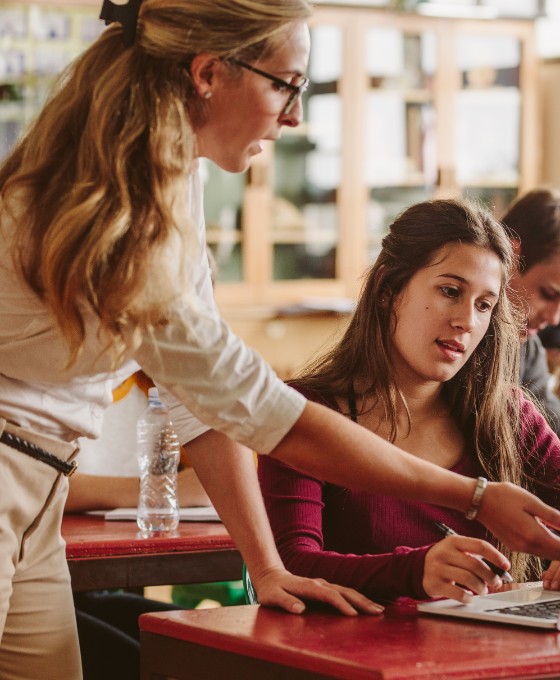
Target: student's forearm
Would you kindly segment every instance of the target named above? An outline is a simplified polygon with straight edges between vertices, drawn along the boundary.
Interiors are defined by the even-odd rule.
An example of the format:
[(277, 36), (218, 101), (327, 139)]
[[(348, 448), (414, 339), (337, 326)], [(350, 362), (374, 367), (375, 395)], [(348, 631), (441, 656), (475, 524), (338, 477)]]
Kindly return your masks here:
[[(109, 510), (118, 507), (136, 507), (138, 502), (139, 486), (139, 479), (135, 477), (96, 476), (78, 473), (70, 479), (68, 499), (66, 505), (66, 512), (83, 512), (91, 510)], [(206, 506), (210, 504), (209, 499), (193, 468), (185, 468), (178, 473), (177, 480), (177, 490), (180, 507), (199, 506)]]
[(118, 477), (100, 476), (78, 473), (69, 479), (69, 492), (65, 508), (65, 512), (83, 512), (91, 510), (108, 510), (118, 507), (135, 507), (138, 501), (139, 481), (137, 477)]

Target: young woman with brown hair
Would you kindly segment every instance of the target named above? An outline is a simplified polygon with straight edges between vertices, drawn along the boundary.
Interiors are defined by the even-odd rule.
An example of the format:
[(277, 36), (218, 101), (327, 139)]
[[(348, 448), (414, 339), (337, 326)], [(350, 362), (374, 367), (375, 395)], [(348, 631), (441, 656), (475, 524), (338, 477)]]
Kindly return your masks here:
[[(417, 204), (400, 215), (391, 226), (378, 259), (368, 273), (355, 313), (342, 339), (293, 383), (305, 396), (336, 411), (419, 458), (474, 479), (483, 476), (494, 481), (509, 481), (536, 492), (556, 507), (560, 499), (560, 442), (533, 405), (515, 388), (521, 315), (517, 321), (506, 291), (512, 268), (512, 246), (502, 226), (486, 211), (463, 202), (442, 200)], [(442, 596), (466, 600), (470, 592), (482, 593), (497, 581), (472, 554), (481, 554), (484, 541), (492, 539), (483, 526), (453, 510), (402, 499), (348, 489), (296, 471), (276, 459), (263, 457), (258, 465), (261, 485), (279, 551), (287, 567), (300, 575), (330, 579), (356, 589), (370, 597), (388, 599), (403, 595), (418, 598)], [(536, 563), (525, 554), (508, 552), (516, 580), (534, 578)], [(449, 526), (461, 535), (442, 538), (435, 521)]]

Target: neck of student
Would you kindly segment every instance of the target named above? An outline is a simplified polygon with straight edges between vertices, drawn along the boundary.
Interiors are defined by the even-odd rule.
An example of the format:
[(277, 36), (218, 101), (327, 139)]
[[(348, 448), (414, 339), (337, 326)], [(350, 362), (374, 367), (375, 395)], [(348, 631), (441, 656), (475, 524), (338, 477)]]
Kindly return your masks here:
[(453, 418), (448, 404), (443, 396), (443, 382), (416, 382), (407, 381), (399, 383), (399, 395), (396, 401), (397, 409), (397, 428), (395, 433), (391, 422), (387, 420), (383, 406), (376, 402), (375, 396), (368, 397), (366, 405), (358, 402), (359, 424), (387, 439), (391, 439), (396, 445), (412, 454), (450, 470), (459, 461), (464, 451), (464, 438)]
[(442, 397), (443, 387), (442, 383), (434, 382), (418, 384), (402, 384), (402, 381), (398, 386), (400, 397), (397, 402), (397, 411), (399, 420), (410, 416), (412, 423), (437, 415), (441, 417), (446, 411)]
[[(449, 408), (443, 396), (443, 383), (434, 381), (421, 381), (402, 380), (397, 383), (399, 393), (396, 397), (397, 417), (399, 428), (403, 427), (407, 432), (410, 425), (419, 424), (433, 417), (441, 418), (449, 415)], [(366, 397), (367, 403), (361, 403), (358, 396), (357, 413), (368, 414), (363, 420), (373, 427), (374, 431), (383, 423), (385, 414), (384, 409), (374, 396)], [(356, 394), (360, 393), (360, 381), (355, 381)]]

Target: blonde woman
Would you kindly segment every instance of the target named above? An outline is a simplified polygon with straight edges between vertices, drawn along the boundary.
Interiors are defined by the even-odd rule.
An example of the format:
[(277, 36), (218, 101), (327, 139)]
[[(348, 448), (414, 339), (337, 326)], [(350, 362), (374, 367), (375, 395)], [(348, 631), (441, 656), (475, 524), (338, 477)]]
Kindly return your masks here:
[[(282, 565), (270, 531), (251, 456), (242, 444), (343, 484), (441, 504), (474, 513), (510, 547), (560, 557), (560, 542), (535, 517), (560, 528), (560, 514), (518, 487), (492, 483), (485, 492), (471, 480), (422, 462), (325, 408), (312, 404), (277, 378), (269, 367), (228, 330), (213, 303), (196, 158), (205, 156), (229, 172), (245, 171), (264, 139), (276, 140), (283, 127), (300, 124), (309, 50), (308, 18), (311, 6), (303, 0), (136, 0), (120, 7), (106, 0), (102, 12), (110, 27), (64, 74), (43, 110), (0, 169), (0, 478), (2, 482), (0, 509), (0, 677), (42, 679), (47, 668), (54, 678), (73, 680), (81, 676), (69, 580), (59, 526), (77, 436), (97, 437), (113, 384), (141, 367), (166, 392), (183, 445), (188, 442), (192, 465), (244, 556), (262, 603), (301, 613), (304, 598), (326, 600), (345, 614), (379, 613), (382, 609), (353, 590), (291, 575)], [(508, 567), (506, 558), (489, 546), (484, 556)], [(333, 455), (324, 456), (327, 441)]]

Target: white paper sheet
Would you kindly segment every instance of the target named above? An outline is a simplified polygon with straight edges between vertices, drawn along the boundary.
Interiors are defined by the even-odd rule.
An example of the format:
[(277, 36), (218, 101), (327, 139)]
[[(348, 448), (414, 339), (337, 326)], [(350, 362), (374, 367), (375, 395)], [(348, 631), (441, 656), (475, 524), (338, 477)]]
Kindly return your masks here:
[[(220, 521), (218, 514), (213, 506), (180, 508), (180, 521), (190, 521), (207, 522)], [(135, 521), (137, 517), (137, 508), (117, 508), (109, 511), (95, 511), (87, 514), (103, 515), (106, 520), (131, 520)]]

